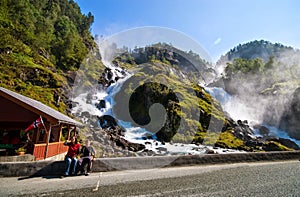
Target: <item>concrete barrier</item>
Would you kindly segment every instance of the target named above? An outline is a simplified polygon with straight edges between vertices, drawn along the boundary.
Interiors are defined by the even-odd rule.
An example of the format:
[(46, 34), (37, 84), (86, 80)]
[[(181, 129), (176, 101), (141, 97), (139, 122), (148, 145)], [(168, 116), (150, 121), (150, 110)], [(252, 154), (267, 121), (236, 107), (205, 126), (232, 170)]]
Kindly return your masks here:
[[(178, 166), (199, 165), (221, 164), (230, 163), (246, 162), (269, 161), (292, 160), (296, 160), (300, 159), (300, 151), (289, 151), (285, 152), (269, 152), (247, 153), (218, 154), (189, 155), (185, 156), (163, 156), (141, 157), (108, 158), (97, 158), (93, 163), (93, 172), (101, 172), (121, 170), (139, 169), (143, 169)], [(64, 161), (37, 161), (33, 162), (0, 162), (0, 176), (50, 176), (61, 175), (65, 169), (65, 165)]]

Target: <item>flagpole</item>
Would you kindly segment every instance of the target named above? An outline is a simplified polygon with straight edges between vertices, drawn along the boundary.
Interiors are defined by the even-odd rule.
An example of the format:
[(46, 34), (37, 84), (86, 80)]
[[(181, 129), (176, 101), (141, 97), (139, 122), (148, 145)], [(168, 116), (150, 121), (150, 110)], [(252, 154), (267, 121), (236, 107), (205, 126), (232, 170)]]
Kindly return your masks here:
[(40, 114), (40, 118), (43, 126), (46, 132), (48, 132), (48, 133), (46, 141), (46, 145), (44, 155), (44, 159), (48, 158), (47, 157), (48, 150), (49, 142), (51, 132), (52, 128), (51, 130), (52, 126), (51, 128), (51, 122), (50, 125), (49, 131), (47, 130), (41, 115)]
[(47, 131), (46, 126), (45, 128), (44, 122), (41, 115), (40, 114), (40, 118), (43, 126), (45, 130), (46, 131)]

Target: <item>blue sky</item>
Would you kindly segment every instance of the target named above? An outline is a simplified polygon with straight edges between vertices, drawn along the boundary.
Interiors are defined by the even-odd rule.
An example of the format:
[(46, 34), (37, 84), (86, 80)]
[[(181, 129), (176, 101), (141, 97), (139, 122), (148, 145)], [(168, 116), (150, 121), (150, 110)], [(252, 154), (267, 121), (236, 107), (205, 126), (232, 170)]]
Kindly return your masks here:
[(229, 50), (240, 43), (245, 43), (254, 40), (259, 40), (263, 39), (275, 43), (277, 42), (300, 49), (300, 1), (296, 0), (75, 0), (79, 5), (84, 14), (91, 12), (95, 18), (92, 28), (92, 34), (102, 35), (106, 37), (128, 29), (145, 26), (157, 26), (169, 28), (180, 31), (199, 43), (215, 61)]

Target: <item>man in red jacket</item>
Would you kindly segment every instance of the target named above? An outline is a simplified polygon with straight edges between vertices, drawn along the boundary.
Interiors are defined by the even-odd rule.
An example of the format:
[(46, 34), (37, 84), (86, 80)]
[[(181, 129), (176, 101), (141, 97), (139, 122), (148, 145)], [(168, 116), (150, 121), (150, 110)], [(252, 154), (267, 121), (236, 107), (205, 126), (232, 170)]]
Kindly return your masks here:
[(77, 142), (77, 138), (75, 136), (71, 138), (71, 142), (65, 142), (64, 145), (69, 146), (69, 148), (67, 153), (65, 157), (66, 167), (66, 169), (64, 173), (65, 176), (68, 176), (70, 171), (71, 164), (73, 164), (72, 167), (71, 171), (71, 175), (75, 175), (76, 167), (77, 163), (77, 159), (76, 157), (79, 153), (80, 148), (80, 144)]

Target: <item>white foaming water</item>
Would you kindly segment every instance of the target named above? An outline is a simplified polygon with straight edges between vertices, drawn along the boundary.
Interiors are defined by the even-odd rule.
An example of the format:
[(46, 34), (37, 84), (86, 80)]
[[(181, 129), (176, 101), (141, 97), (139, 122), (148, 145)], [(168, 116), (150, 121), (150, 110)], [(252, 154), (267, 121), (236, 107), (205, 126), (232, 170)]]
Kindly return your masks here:
[[(113, 112), (112, 110), (114, 103), (114, 98), (115, 94), (119, 91), (122, 86), (122, 85), (127, 79), (131, 77), (132, 76), (128, 74), (127, 76), (117, 82), (112, 84), (105, 90), (96, 90), (94, 94), (92, 94), (90, 99), (88, 101), (88, 93), (82, 93), (72, 100), (78, 104), (73, 108), (72, 109), (72, 114), (80, 114), (83, 112), (87, 112), (92, 115), (95, 115), (100, 117), (104, 115), (108, 115), (113, 116)], [(105, 108), (98, 109), (96, 106), (98, 105), (101, 100), (105, 100)]]
[(259, 123), (260, 117), (257, 116), (257, 113), (253, 107), (249, 106), (243, 102), (238, 97), (232, 96), (226, 92), (223, 88), (219, 87), (205, 87), (205, 90), (220, 103), (224, 111), (225, 111), (230, 114), (230, 117), (235, 120), (246, 120), (250, 123), (257, 124)]
[(110, 115), (111, 113), (111, 107), (110, 103), (106, 103), (106, 107), (101, 110), (100, 111), (97, 107), (96, 109), (96, 104), (98, 104), (100, 100), (104, 100), (108, 95), (106, 92), (100, 91), (102, 92), (97, 92), (96, 94), (92, 95), (90, 102), (87, 101), (87, 97), (88, 93), (85, 93), (81, 94), (74, 99), (72, 100), (78, 104), (73, 108), (72, 109), (72, 114), (80, 114), (83, 112), (87, 112), (91, 114), (92, 115), (102, 116), (108, 114), (106, 115)]
[(223, 106), (231, 100), (231, 95), (226, 92), (223, 88), (217, 87), (205, 87), (205, 90), (212, 96)]
[[(112, 79), (115, 79), (116, 77), (120, 78), (118, 81), (112, 84), (105, 90), (97, 90), (92, 96), (89, 103), (87, 100), (88, 93), (83, 93), (76, 97), (73, 101), (79, 104), (71, 110), (73, 114), (79, 114), (79, 115), (83, 112), (87, 112), (92, 115), (95, 115), (100, 117), (104, 115), (109, 115), (115, 117), (113, 113), (114, 100), (114, 96), (118, 93), (124, 82), (130, 78), (133, 75), (124, 71), (112, 64), (111, 63), (116, 53), (113, 48), (114, 46), (108, 42), (102, 41), (101, 46), (99, 49), (101, 54), (103, 64), (109, 69), (111, 70), (113, 74)], [(139, 127), (134, 127), (130, 122), (126, 122), (121, 120), (117, 120), (118, 125), (124, 128), (126, 132), (124, 138), (129, 141), (135, 143), (144, 144), (148, 150), (152, 151), (156, 154), (202, 154), (208, 151), (212, 151), (216, 153), (221, 153), (242, 152), (227, 149), (215, 148), (211, 146), (206, 146), (191, 144), (180, 144), (162, 143), (156, 140), (156, 136), (155, 133), (150, 132), (143, 128)], [(100, 100), (105, 100), (105, 108), (100, 109), (95, 106), (99, 104)], [(171, 68), (170, 73), (172, 73), (175, 71)], [(184, 75), (180, 72), (184, 76)]]
[(146, 141), (147, 136), (151, 136), (152, 139), (156, 140), (156, 137), (154, 133), (150, 132), (143, 128), (139, 127), (134, 127), (130, 122), (126, 122), (121, 120), (118, 120), (118, 124), (126, 130), (125, 137), (126, 140), (137, 143), (144, 142)]
[[(222, 106), (224, 110), (225, 111), (229, 113), (231, 118), (235, 120), (246, 120), (251, 124), (255, 125), (256, 124), (262, 124), (262, 126), (264, 126), (269, 129), (271, 135), (281, 138), (288, 139), (294, 142), (299, 146), (300, 146), (300, 141), (290, 137), (287, 133), (286, 131), (281, 130), (274, 126), (263, 124), (260, 121), (262, 117), (256, 116), (257, 112), (252, 107), (245, 104), (239, 99), (228, 94), (223, 88), (211, 87), (205, 87), (205, 90), (219, 102)], [(262, 136), (254, 128), (255, 136), (260, 137)]]
[[(134, 143), (144, 144), (147, 150), (151, 151), (155, 154), (164, 155), (174, 155), (203, 154), (208, 151), (212, 151), (216, 153), (223, 154), (235, 152), (244, 152), (242, 151), (237, 151), (228, 149), (214, 148), (211, 146), (207, 146), (191, 144), (171, 143), (162, 143), (157, 141), (155, 133), (150, 132), (143, 128), (139, 127), (134, 127), (130, 122), (126, 122), (121, 120), (117, 120), (118, 125), (124, 128), (126, 130), (124, 139)], [(126, 77), (122, 78), (116, 82), (112, 84), (105, 90), (99, 90), (94, 92), (88, 102), (88, 98), (87, 100), (88, 93), (84, 93), (77, 96), (73, 101), (77, 103), (77, 106), (72, 109), (72, 114), (80, 114), (87, 111), (91, 115), (95, 115), (99, 117), (105, 115), (109, 115), (114, 117), (113, 111), (114, 101), (114, 97), (120, 90), (124, 82), (129, 79), (133, 75), (127, 73)], [(105, 108), (100, 109), (96, 107), (101, 100), (105, 100)], [(115, 69), (119, 69), (112, 66), (108, 67), (115, 73)], [(82, 119), (83, 123), (87, 120)], [(116, 72), (120, 73), (119, 71)]]
[(267, 125), (262, 125), (266, 127), (270, 130), (270, 134), (272, 135), (272, 134), (276, 136), (281, 138), (288, 139), (294, 142), (299, 146), (300, 146), (300, 140), (295, 140), (297, 139), (292, 138), (284, 131), (277, 128), (273, 126)]

